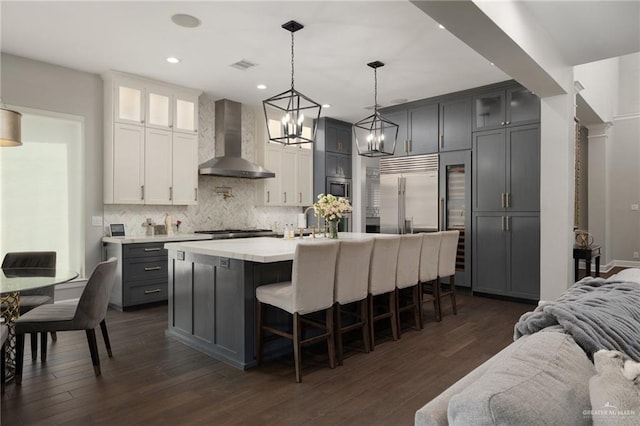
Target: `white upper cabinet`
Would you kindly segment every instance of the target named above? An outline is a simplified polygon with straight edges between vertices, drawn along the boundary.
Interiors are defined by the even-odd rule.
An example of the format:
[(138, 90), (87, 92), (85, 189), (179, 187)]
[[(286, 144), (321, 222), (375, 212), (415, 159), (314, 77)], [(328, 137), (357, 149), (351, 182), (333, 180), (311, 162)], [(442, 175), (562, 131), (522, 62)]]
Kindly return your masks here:
[(198, 150), (197, 124), (198, 120), (198, 99), (200, 92), (109, 70), (104, 76), (104, 204), (151, 204), (155, 205), (174, 204), (197, 204)]
[(148, 127), (166, 130), (171, 130), (173, 119), (173, 96), (171, 91), (169, 88), (152, 86), (147, 89), (146, 104), (146, 126)]
[(172, 198), (173, 204), (187, 205), (192, 204), (197, 204), (198, 198), (198, 139), (197, 135), (193, 135), (173, 133), (173, 146), (172, 189)]
[[(266, 169), (275, 173), (275, 178), (261, 179), (262, 191), (258, 191), (258, 197), (257, 204), (265, 206), (282, 206), (303, 207), (312, 205), (314, 201), (313, 190), (313, 155), (311, 143), (292, 146), (285, 146), (278, 143), (267, 142), (266, 126), (259, 120), (258, 131), (258, 155), (259, 161)], [(273, 135), (280, 131), (280, 124), (275, 120), (270, 120), (269, 125)]]
[(116, 122), (131, 124), (143, 125), (145, 116), (145, 91), (144, 86), (136, 84), (128, 80), (123, 80), (117, 84), (114, 88), (115, 101), (114, 118)]
[(174, 107), (173, 130), (177, 132), (188, 133), (194, 134), (198, 132), (198, 97), (188, 93), (177, 93), (174, 97)]

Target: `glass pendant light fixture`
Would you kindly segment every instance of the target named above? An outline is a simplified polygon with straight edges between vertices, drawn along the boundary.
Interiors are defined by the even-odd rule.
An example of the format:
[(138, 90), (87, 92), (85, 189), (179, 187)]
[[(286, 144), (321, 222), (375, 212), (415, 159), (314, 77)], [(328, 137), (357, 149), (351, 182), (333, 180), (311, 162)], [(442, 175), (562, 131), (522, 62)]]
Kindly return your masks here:
[(305, 26), (295, 21), (289, 21), (281, 27), (291, 33), (291, 89), (263, 101), (263, 105), (268, 132), (269, 140), (287, 145), (293, 145), (307, 143), (313, 143), (316, 134), (317, 124), (322, 106), (295, 89), (294, 78), (294, 33)]
[(374, 113), (371, 115), (357, 122), (353, 126), (354, 137), (359, 155), (369, 157), (375, 157), (390, 156), (394, 154), (398, 131), (398, 125), (381, 116), (378, 111), (377, 94), (377, 69), (385, 65), (379, 61), (375, 61), (367, 64), (370, 67), (374, 69)]
[(22, 145), (21, 136), (21, 113), (7, 109), (0, 100), (0, 147), (5, 147), (18, 146)]

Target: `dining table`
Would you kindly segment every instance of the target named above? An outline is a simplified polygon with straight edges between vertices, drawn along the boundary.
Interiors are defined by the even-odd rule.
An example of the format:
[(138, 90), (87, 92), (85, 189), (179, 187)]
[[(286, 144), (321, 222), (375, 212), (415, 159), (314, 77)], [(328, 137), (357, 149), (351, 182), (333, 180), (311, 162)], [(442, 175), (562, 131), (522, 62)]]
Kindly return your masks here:
[(16, 345), (14, 323), (19, 316), (20, 312), (20, 292), (48, 287), (70, 281), (78, 277), (78, 272), (63, 269), (51, 268), (2, 268), (0, 271), (0, 321), (6, 324), (9, 329), (9, 336), (6, 343), (6, 364), (7, 372), (6, 376), (7, 381), (13, 378), (15, 367)]

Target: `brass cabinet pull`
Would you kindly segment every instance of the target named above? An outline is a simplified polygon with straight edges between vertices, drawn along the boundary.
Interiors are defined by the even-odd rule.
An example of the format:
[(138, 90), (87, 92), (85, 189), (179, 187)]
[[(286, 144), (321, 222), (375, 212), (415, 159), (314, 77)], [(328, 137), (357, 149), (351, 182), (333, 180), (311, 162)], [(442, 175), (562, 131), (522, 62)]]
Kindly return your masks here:
[(505, 231), (505, 217), (503, 216), (501, 216), (501, 230), (504, 231)]
[(169, 187), (169, 200), (172, 201), (173, 199), (173, 188), (171, 187)]
[(511, 205), (510, 201), (511, 197), (510, 193), (506, 193), (505, 195), (506, 201), (506, 208), (510, 208), (510, 203)]
[(412, 141), (411, 138), (408, 142), (409, 146), (409, 148), (408, 152), (412, 152)]
[(506, 121), (506, 125), (509, 125), (511, 122), (510, 121)]
[(267, 191), (267, 203), (271, 202), (270, 201), (270, 191)]
[(145, 248), (144, 251), (147, 252), (152, 252), (159, 251), (162, 249), (158, 247), (159, 248)]
[(510, 223), (509, 225), (510, 220), (510, 216), (506, 216), (506, 221), (505, 219), (506, 227), (506, 231), (509, 231), (510, 229)]
[(505, 193), (501, 193), (501, 208), (505, 208)]
[(144, 196), (145, 194), (144, 189), (144, 185), (141, 185), (141, 200), (144, 200)]
[(198, 201), (198, 188), (194, 188), (194, 200), (197, 201)]
[(440, 147), (443, 148), (444, 148), (444, 134), (441, 134), (440, 137)]
[(161, 292), (161, 289), (157, 288), (159, 289), (150, 290), (146, 290), (145, 289), (144, 294), (148, 294), (159, 293)]
[(144, 270), (147, 271), (152, 271), (159, 270), (162, 268), (159, 266), (155, 266), (157, 267), (145, 267)]
[(503, 122), (502, 120), (501, 125), (504, 126), (505, 124), (504, 120)]
[(299, 203), (302, 203), (302, 192), (299, 192)]
[(284, 203), (288, 202), (287, 201), (286, 192), (284, 192), (283, 195)]

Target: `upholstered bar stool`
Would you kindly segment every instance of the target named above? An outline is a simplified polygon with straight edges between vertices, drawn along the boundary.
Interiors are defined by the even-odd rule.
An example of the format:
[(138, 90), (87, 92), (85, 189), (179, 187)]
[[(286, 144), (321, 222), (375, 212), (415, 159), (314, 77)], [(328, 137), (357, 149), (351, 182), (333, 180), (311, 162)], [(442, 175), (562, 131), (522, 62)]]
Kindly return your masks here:
[[(442, 235), (441, 231), (433, 233), (424, 233), (420, 258), (420, 271), (419, 276), (421, 288), (420, 294), (421, 298), (421, 303), (433, 302), (436, 321), (441, 321), (441, 311), (439, 293), (440, 288), (437, 282), (438, 276), (439, 254)], [(431, 283), (432, 293), (424, 293), (424, 284)], [(423, 312), (421, 308), (421, 322), (424, 324)]]
[(95, 329), (99, 324), (101, 329), (108, 356), (112, 357), (112, 353), (105, 320), (110, 296), (113, 288), (117, 263), (117, 259), (113, 257), (108, 260), (98, 264), (91, 275), (77, 303), (46, 304), (35, 308), (20, 317), (15, 321), (16, 341), (16, 373), (15, 380), (17, 385), (21, 384), (22, 379), (24, 348), (24, 334), (41, 332), (42, 342), (42, 362), (46, 361), (46, 333), (53, 331), (64, 331), (85, 330), (92, 360), (95, 375), (99, 376), (101, 372)]
[[(398, 339), (396, 300), (396, 272), (400, 240), (400, 236), (394, 236), (392, 237), (379, 237), (374, 240), (370, 266), (369, 283), (369, 321), (371, 340), (371, 350), (374, 350), (375, 344), (375, 337), (374, 326), (375, 322), (389, 318), (394, 341)], [(388, 304), (385, 310), (384, 305), (380, 306), (382, 312), (376, 313), (375, 299), (384, 295), (388, 296)]]
[[(51, 275), (55, 275), (56, 261), (57, 256), (55, 251), (36, 251), (32, 252), (7, 252), (2, 263), (2, 269), (21, 268), (46, 268), (52, 270)], [(54, 303), (54, 295), (55, 291), (54, 286), (50, 286), (39, 289), (29, 290), (20, 292), (20, 316), (34, 308), (41, 305)], [(37, 356), (37, 333), (32, 333), (30, 337), (31, 341), (31, 346), (32, 360), (36, 360)], [(50, 332), (53, 341), (57, 341), (57, 336), (55, 332)]]
[[(439, 254), (438, 275), (438, 286), (440, 305), (441, 307), (441, 300), (445, 297), (450, 296), (451, 300), (452, 308), (454, 315), (457, 315), (457, 311), (455, 287), (455, 268), (459, 235), (459, 231), (455, 230), (456, 231), (443, 231)], [(441, 288), (441, 279), (449, 276), (449, 291), (443, 292)]]
[[(301, 346), (307, 344), (322, 340), (327, 340), (330, 367), (335, 368), (335, 354), (333, 316), (335, 271), (337, 254), (339, 249), (339, 241), (325, 242), (299, 243), (296, 248), (293, 261), (291, 281), (260, 286), (256, 289), (257, 307), (257, 362), (259, 366), (263, 360), (264, 330), (293, 341), (296, 381), (301, 383)], [(292, 334), (265, 324), (265, 305), (270, 305), (292, 314), (293, 328)], [(322, 334), (302, 340), (301, 321), (323, 330)], [(302, 316), (320, 311), (325, 311), (326, 319), (324, 324)]]
[[(420, 301), (419, 272), (423, 234), (410, 234), (401, 236), (399, 248), (396, 272), (396, 297), (398, 325), (398, 336), (401, 337), (401, 330), (400, 313), (411, 309), (413, 313), (416, 329), (421, 329), (422, 324), (420, 318), (421, 305)], [(405, 305), (401, 305), (401, 290), (410, 288), (412, 293), (411, 302)]]
[[(361, 329), (365, 353), (370, 351), (368, 297), (368, 285), (370, 261), (374, 240), (364, 240), (341, 241), (336, 265), (335, 286), (335, 314), (337, 361), (340, 366), (343, 362), (343, 343), (342, 334), (354, 330)], [(342, 306), (357, 302), (359, 306), (359, 312), (343, 311)], [(355, 320), (343, 326), (342, 319), (343, 315), (351, 316)]]

